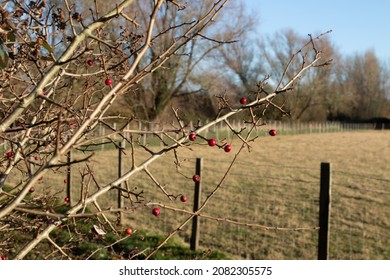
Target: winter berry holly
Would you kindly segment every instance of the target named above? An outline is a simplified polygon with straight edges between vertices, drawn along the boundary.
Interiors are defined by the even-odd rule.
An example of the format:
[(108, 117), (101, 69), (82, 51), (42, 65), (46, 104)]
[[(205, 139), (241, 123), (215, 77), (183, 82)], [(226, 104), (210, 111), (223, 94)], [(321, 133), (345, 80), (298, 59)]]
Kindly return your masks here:
[(131, 228), (127, 228), (125, 231), (127, 235), (131, 235), (133, 232)]
[(191, 141), (195, 141), (196, 137), (196, 133), (192, 132), (189, 134), (189, 140)]
[(200, 176), (198, 175), (194, 175), (192, 178), (195, 183), (201, 182), (200, 181)]
[(29, 190), (30, 193), (33, 193), (35, 190), (34, 186), (33, 188), (32, 186)]
[(211, 146), (211, 147), (216, 145), (216, 140), (212, 138), (208, 140), (208, 145)]
[(225, 146), (224, 149), (225, 152), (230, 152), (232, 150), (232, 146), (228, 144), (228, 145)]
[(2, 255), (1, 258), (1, 260), (6, 260), (8, 258), (4, 255)]
[(247, 103), (247, 99), (244, 97), (243, 96), (240, 100), (240, 103), (243, 105)]
[(152, 213), (153, 215), (157, 217), (160, 213), (160, 209), (158, 208), (153, 208)]
[(108, 87), (109, 86), (112, 84), (112, 80), (109, 78), (108, 77), (105, 81), (105, 83)]
[(269, 135), (274, 136), (276, 136), (276, 130), (275, 129), (271, 129), (269, 132)]
[(65, 197), (64, 201), (67, 203), (70, 201), (69, 197)]
[(90, 67), (93, 66), (94, 62), (92, 59), (91, 59), (87, 60), (88, 67), (89, 65)]
[(13, 152), (12, 151), (8, 151), (6, 154), (6, 155), (8, 159), (12, 158), (13, 154)]
[(187, 197), (184, 195), (183, 194), (180, 198), (180, 199), (183, 203), (187, 202)]

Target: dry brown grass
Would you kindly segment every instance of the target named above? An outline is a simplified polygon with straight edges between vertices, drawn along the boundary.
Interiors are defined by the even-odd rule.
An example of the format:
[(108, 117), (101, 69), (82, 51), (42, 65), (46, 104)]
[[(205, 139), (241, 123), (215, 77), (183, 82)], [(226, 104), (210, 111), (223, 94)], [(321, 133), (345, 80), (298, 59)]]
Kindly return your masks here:
[[(205, 214), (233, 219), (239, 221), (270, 226), (293, 227), (317, 227), (320, 162), (331, 162), (333, 170), (330, 255), (330, 259), (390, 259), (389, 231), (390, 227), (390, 132), (373, 131), (266, 137), (257, 139), (251, 152), (244, 150), (225, 183), (205, 209)], [(263, 231), (259, 229), (208, 220), (201, 218), (201, 248), (216, 249), (226, 252), (236, 258), (265, 259), (317, 259), (317, 230), (299, 231)], [(167, 154), (159, 159), (150, 166), (150, 170), (160, 183), (166, 186), (167, 191), (175, 195), (184, 194), (188, 195), (188, 201), (185, 205), (178, 199), (172, 202), (162, 193), (144, 173), (131, 177), (128, 183), (131, 188), (144, 191), (145, 202), (152, 201), (183, 209), (192, 210), (194, 184), (191, 179), (186, 178), (176, 172), (173, 154)], [(193, 150), (183, 149), (179, 150), (179, 158), (183, 160), (180, 171), (190, 178), (194, 174), (195, 158), (200, 157), (204, 159), (202, 182), (203, 200), (212, 191), (221, 179), (233, 157), (239, 143), (234, 140), (232, 153), (226, 153), (221, 149), (200, 145), (194, 145)], [(164, 209), (158, 218), (152, 216), (150, 208), (142, 207), (133, 212), (126, 214), (126, 221), (135, 229), (142, 229), (167, 234), (178, 226), (186, 218), (185, 214)], [(98, 151), (89, 164), (94, 168), (94, 174), (99, 184), (103, 185), (113, 180), (117, 175), (117, 150)], [(50, 185), (53, 189), (65, 189), (63, 181), (65, 174), (60, 172), (44, 178), (41, 189), (47, 190)], [(99, 202), (105, 207), (111, 205), (115, 206), (116, 192)], [(78, 167), (74, 167), (74, 196), (79, 194)], [(189, 240), (191, 230), (189, 224), (178, 236), (185, 241)], [(126, 169), (131, 167), (131, 158), (128, 149), (124, 164)], [(137, 163), (141, 163), (146, 154), (137, 149)], [(125, 205), (131, 206), (128, 200)]]

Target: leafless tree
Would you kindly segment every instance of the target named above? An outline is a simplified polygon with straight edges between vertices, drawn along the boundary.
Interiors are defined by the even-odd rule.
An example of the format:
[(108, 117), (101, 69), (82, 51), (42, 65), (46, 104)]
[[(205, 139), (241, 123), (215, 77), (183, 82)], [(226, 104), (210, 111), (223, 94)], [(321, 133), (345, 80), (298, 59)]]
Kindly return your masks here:
[[(290, 80), (301, 67), (299, 60), (291, 61), (291, 56), (295, 55), (299, 56), (303, 59), (309, 59), (310, 51), (310, 46), (308, 46), (299, 53), (295, 54), (296, 50), (305, 42), (305, 38), (291, 30), (278, 32), (271, 36), (264, 38), (260, 36), (256, 36), (248, 29), (244, 29), (245, 40), (241, 40), (238, 44), (226, 45), (222, 48), (218, 50), (219, 56), (216, 56), (216, 60), (220, 62), (220, 67), (226, 69), (224, 83), (228, 85), (238, 96), (245, 96), (249, 93), (256, 94), (258, 82), (269, 75), (266, 85), (263, 85), (267, 91), (273, 91)], [(279, 118), (288, 114), (291, 120), (313, 120), (320, 118), (319, 120), (324, 120), (327, 116), (327, 104), (331, 101), (327, 101), (331, 93), (330, 88), (334, 74), (334, 68), (330, 65), (329, 61), (323, 60), (322, 63), (328, 67), (319, 67), (311, 69), (306, 75), (299, 80), (299, 84), (295, 85), (291, 90), (285, 94), (279, 96), (274, 100), (284, 112), (280, 114), (281, 110), (270, 110), (267, 117), (274, 118)], [(336, 57), (338, 56), (329, 40), (325, 39), (320, 41), (317, 47), (324, 53), (324, 57)], [(286, 65), (290, 65), (288, 71), (285, 70)], [(323, 111), (322, 115), (318, 113)]]
[[(158, 129), (142, 130), (136, 129), (139, 120), (136, 115), (119, 116), (110, 114), (110, 110), (120, 97), (129, 93), (159, 83), (157, 87), (142, 91), (142, 102), (154, 104), (157, 93), (152, 90), (166, 87), (166, 94), (173, 94), (179, 84), (186, 79), (187, 68), (181, 81), (173, 80), (166, 73), (176, 72), (177, 60), (193, 54), (193, 49), (204, 40), (209, 44), (199, 57), (187, 61), (191, 68), (213, 44), (221, 45), (227, 42), (224, 38), (210, 37), (205, 32), (218, 18), (228, 1), (220, 0), (205, 6), (196, 13), (180, 17), (173, 25), (171, 20), (176, 13), (187, 13), (185, 5), (176, 1), (150, 0), (146, 9), (130, 0), (125, 0), (105, 10), (95, 1), (88, 13), (69, 1), (22, 1), (14, 0), (1, 2), (0, 56), (1, 76), (1, 112), (0, 133), (3, 151), (0, 173), (0, 245), (15, 250), (14, 259), (23, 259), (45, 240), (64, 258), (71, 258), (68, 245), (57, 244), (50, 234), (55, 229), (70, 223), (78, 224), (93, 218), (117, 236), (115, 243), (122, 241), (110, 213), (131, 211), (137, 208), (159, 206), (170, 210), (183, 211), (170, 205), (163, 205), (143, 198), (142, 191), (120, 187), (123, 182), (128, 187), (130, 177), (143, 171), (156, 187), (156, 192), (161, 192), (171, 201), (178, 195), (168, 192), (148, 168), (157, 159), (167, 153), (175, 153), (179, 149), (188, 149), (192, 144), (189, 138), (191, 132), (206, 141), (201, 133), (217, 123), (225, 122), (232, 130), (241, 143), (228, 169), (197, 212), (184, 212), (187, 215), (159, 246), (147, 253), (146, 258), (151, 257), (173, 236), (197, 215), (203, 215), (203, 211), (224, 183), (242, 150), (248, 148), (256, 138), (251, 136), (253, 131), (263, 124), (262, 118), (269, 107), (274, 107), (283, 112), (283, 108), (273, 102), (277, 96), (293, 89), (306, 70), (324, 65), (320, 51), (316, 46), (321, 37), (309, 37), (302, 47), (297, 48), (285, 66), (277, 87), (272, 92), (264, 88), (267, 78), (259, 82), (254, 96), (250, 103), (242, 105), (234, 103), (225, 96), (223, 89), (218, 97), (219, 109), (217, 116), (208, 123), (195, 125), (191, 130), (189, 123), (184, 122), (176, 108), (172, 108), (172, 114), (177, 122)], [(116, 145), (118, 138), (125, 141), (131, 146), (132, 166), (117, 179), (103, 184), (97, 180), (90, 162), (92, 153), (67, 163), (67, 153), (72, 150), (81, 150), (108, 142)], [(43, 176), (58, 172), (65, 167), (83, 163), (80, 174), (82, 196), (60, 212), (55, 202), (57, 193), (48, 193), (30, 200), (29, 194), (39, 187)], [(102, 208), (99, 199), (113, 189), (121, 191), (123, 196), (131, 202), (131, 208)], [(236, 131), (230, 126), (229, 119), (243, 111), (249, 112), (248, 128), (242, 131)], [(138, 141), (141, 134), (151, 134), (162, 142), (162, 147), (151, 148)], [(16, 233), (30, 237), (23, 246), (13, 243), (11, 236)], [(121, 119), (123, 125), (116, 129), (110, 122), (112, 118)], [(138, 149), (148, 152), (148, 156), (138, 163)], [(95, 134), (101, 125), (109, 132), (103, 135)], [(217, 140), (216, 146), (224, 149), (228, 143)], [(136, 7), (140, 14), (130, 14), (128, 7)], [(71, 234), (82, 240), (85, 236), (74, 230)], [(135, 30), (120, 27), (123, 23), (134, 26)], [(118, 26), (121, 32), (111, 33), (112, 26)], [(169, 138), (173, 144), (168, 144), (160, 135)], [(242, 221), (222, 221), (245, 225)], [(261, 108), (261, 115), (254, 114), (254, 110)], [(218, 221), (219, 217), (203, 216)], [(158, 21), (168, 18), (166, 25)], [(150, 78), (148, 86), (142, 83)], [(261, 225), (248, 225), (267, 229)], [(40, 256), (37, 249), (37, 258), (50, 257)], [(303, 51), (308, 54), (301, 57)], [(99, 226), (95, 230), (99, 234)]]
[(373, 51), (368, 51), (363, 55), (357, 55), (345, 58), (342, 63), (343, 71), (339, 76), (338, 87), (339, 94), (342, 99), (343, 108), (341, 108), (339, 113), (352, 119), (356, 119), (365, 120), (373, 118), (386, 116), (386, 110), (388, 103), (388, 98), (386, 97), (389, 91), (389, 87), (385, 84), (387, 80), (386, 76), (387, 70), (380, 63)]

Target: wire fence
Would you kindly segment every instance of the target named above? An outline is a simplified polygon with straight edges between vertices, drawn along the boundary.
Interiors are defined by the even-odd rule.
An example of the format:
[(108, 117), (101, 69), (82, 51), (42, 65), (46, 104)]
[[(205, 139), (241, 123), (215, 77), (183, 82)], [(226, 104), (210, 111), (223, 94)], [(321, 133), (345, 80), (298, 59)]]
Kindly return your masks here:
[[(326, 133), (352, 131), (378, 129), (377, 123), (354, 123), (332, 122), (295, 122), (273, 121), (269, 121), (266, 125), (267, 128), (272, 128), (277, 130), (278, 135), (294, 135), (303, 134)], [(224, 123), (222, 122), (211, 127), (203, 133), (203, 137), (227, 138), (231, 138), (233, 134), (232, 130)], [(134, 125), (128, 125), (124, 130), (150, 131), (160, 131), (175, 128), (158, 123), (142, 123), (140, 122)], [(161, 139), (164, 139), (168, 143), (173, 143), (171, 139), (167, 138), (161, 133), (157, 133), (160, 138), (155, 137), (152, 133), (140, 134), (139, 140), (144, 145), (163, 145)], [(120, 126), (114, 123), (111, 129), (101, 124), (95, 132), (96, 137), (105, 135), (113, 132)], [(239, 131), (247, 126), (243, 121), (235, 120), (231, 120), (231, 126), (235, 131)], [(268, 131), (261, 126), (254, 131), (253, 135), (258, 137), (267, 135)], [(188, 126), (190, 131), (196, 127), (191, 121)], [(128, 139), (130, 134), (128, 131), (122, 134)], [(100, 145), (101, 150), (107, 149), (108, 145)], [(179, 135), (174, 133), (171, 136), (178, 139)]]
[[(283, 167), (284, 175), (263, 165), (258, 166), (252, 162), (240, 162), (235, 170), (230, 175), (224, 187), (214, 200), (214, 204), (205, 211), (215, 215), (224, 215), (230, 219), (250, 223), (259, 224), (267, 227), (296, 228), (313, 228), (318, 226), (318, 208), (319, 176), (317, 170), (305, 170), (307, 176), (294, 177), (292, 173), (288, 172), (288, 167)], [(267, 230), (224, 223), (216, 224), (211, 221), (203, 221), (204, 225), (202, 233), (201, 244), (206, 247), (215, 243), (215, 248), (246, 259), (315, 259), (317, 256), (318, 230), (305, 230), (301, 231)], [(215, 160), (205, 161), (205, 176), (223, 176), (224, 170), (214, 171), (213, 166), (221, 166), (222, 162)], [(218, 245), (218, 240), (225, 241)], [(298, 167), (293, 167), (294, 172)]]
[[(221, 188), (206, 207), (204, 213), (213, 217), (268, 227), (299, 228), (312, 228), (318, 226), (319, 208), (320, 165), (307, 165), (306, 161), (299, 165), (297, 160), (267, 162), (266, 158), (257, 159), (241, 157), (232, 170)], [(346, 165), (332, 170), (333, 181), (330, 220), (330, 232), (329, 259), (390, 259), (389, 231), (390, 227), (390, 178), (383, 174), (375, 173), (376, 169), (361, 161), (349, 161)], [(200, 217), (200, 247), (206, 250), (217, 250), (230, 254), (232, 258), (253, 259), (317, 259), (318, 230), (263, 230), (257, 227), (247, 226), (224, 221), (217, 221)], [(155, 164), (149, 167), (150, 171), (169, 192), (177, 195), (184, 194), (188, 195), (188, 202), (184, 204), (179, 201), (169, 201), (165, 195), (160, 192), (144, 172), (131, 177), (130, 187), (136, 190), (142, 190), (145, 198), (149, 201), (155, 201), (192, 211), (194, 187), (193, 182), (179, 173), (172, 157), (165, 155)], [(132, 226), (152, 232), (166, 234), (176, 229), (181, 221), (187, 218), (186, 214), (162, 209), (162, 213), (157, 219), (150, 214), (150, 209), (140, 209), (126, 217)], [(229, 160), (210, 155), (204, 158), (202, 181), (202, 203), (220, 182), (230, 164)], [(278, 130), (279, 134), (321, 133), (360, 129), (374, 129), (366, 124), (349, 124), (345, 126), (339, 123), (303, 126), (298, 124), (289, 127), (282, 123), (272, 121), (268, 126)], [(118, 162), (116, 150), (104, 152), (105, 158), (99, 162), (104, 166), (97, 174), (99, 181), (108, 182), (114, 179), (117, 173), (116, 164), (111, 163)], [(232, 132), (220, 125), (205, 132), (204, 137), (230, 138), (227, 134)], [(195, 170), (195, 158), (181, 158), (181, 170), (187, 170), (186, 176), (190, 178)], [(189, 245), (191, 236), (191, 226), (189, 225), (177, 234)], [(130, 169), (131, 154), (124, 156), (124, 169)], [(106, 206), (110, 206), (117, 201), (117, 193), (113, 192)], [(242, 128), (243, 123), (232, 123), (238, 130)], [(268, 130), (259, 128), (258, 135), (266, 134)], [(153, 145), (153, 138), (147, 137), (147, 145)]]
[[(320, 168), (314, 167), (256, 164), (250, 161), (239, 161), (221, 188), (206, 208), (204, 214), (225, 220), (261, 225), (266, 227), (299, 228), (312, 228), (318, 226)], [(374, 174), (357, 174), (342, 170), (334, 170), (331, 205), (329, 259), (390, 259), (389, 233), (390, 227), (390, 180)], [(240, 225), (230, 222), (213, 220), (200, 217), (200, 247), (206, 250), (217, 250), (227, 253), (235, 258), (250, 259), (317, 259), (318, 230), (265, 230), (248, 225)], [(209, 158), (204, 161), (202, 180), (202, 202), (210, 194), (225, 172), (228, 162)], [(165, 210), (159, 219), (146, 222), (144, 213), (134, 214), (133, 219), (138, 222), (142, 220), (146, 227), (152, 231), (156, 230), (166, 234), (175, 229), (185, 216)], [(155, 176), (163, 181), (170, 181), (169, 186), (175, 193), (187, 193), (189, 200), (186, 207), (192, 210), (192, 197), (193, 187), (186, 179), (178, 177), (169, 179), (169, 175), (161, 169), (153, 171)], [(191, 231), (190, 225), (178, 234), (185, 242), (190, 243)], [(195, 167), (195, 159), (186, 159), (186, 165)], [(162, 165), (169, 166), (171, 161), (161, 161)], [(150, 198), (158, 201), (161, 197)]]
[[(269, 163), (263, 158), (258, 160), (241, 157), (230, 173), (223, 185), (205, 209), (204, 213), (213, 217), (269, 227), (298, 228), (318, 226), (320, 166), (294, 163), (284, 164), (273, 161)], [(375, 166), (367, 170), (367, 163), (356, 161), (350, 161), (347, 166), (333, 170), (333, 179), (330, 226), (330, 259), (390, 259), (389, 233), (390, 229), (390, 178), (383, 174), (375, 173)], [(226, 252), (234, 258), (251, 259), (317, 259), (318, 230), (295, 231), (273, 230), (263, 230), (257, 227), (241, 225), (224, 221), (217, 221), (200, 217), (200, 245), (202, 249)], [(193, 182), (178, 173), (173, 158), (165, 155), (149, 168), (158, 181), (166, 186), (169, 192), (177, 195), (186, 194), (189, 202), (182, 204), (179, 199), (170, 201), (158, 190), (145, 173), (135, 174), (128, 183), (132, 190), (142, 190), (145, 198), (149, 201), (161, 202), (191, 211), (193, 207)], [(177, 228), (179, 222), (187, 218), (186, 214), (162, 209), (161, 215), (157, 218), (151, 215), (149, 209), (141, 208), (124, 217), (133, 228), (155, 233), (166, 234)], [(118, 152), (112, 148), (94, 157), (88, 164), (96, 170), (94, 179), (101, 184), (109, 183), (118, 176)], [(210, 155), (204, 159), (202, 182), (202, 202), (212, 192), (224, 175), (230, 162)], [(80, 194), (80, 173), (83, 171), (76, 166), (72, 170), (72, 195), (76, 201)], [(195, 158), (186, 158), (180, 157), (182, 170), (186, 170), (187, 177), (191, 177), (195, 169)], [(66, 178), (66, 174), (58, 172), (43, 180), (49, 186), (55, 186)], [(116, 206), (117, 192), (112, 190), (106, 201), (100, 202), (103, 207)], [(188, 225), (177, 235), (189, 245), (192, 230)], [(128, 171), (131, 167), (131, 154), (127, 153), (124, 157), (123, 168)], [(126, 199), (124, 207), (133, 206)]]
[[(366, 130), (378, 129), (377, 123), (353, 123), (331, 122), (296, 122), (268, 121), (266, 127), (276, 129), (279, 135), (292, 135), (305, 134), (324, 133)], [(92, 143), (92, 148), (95, 144), (101, 150), (112, 149), (114, 146), (112, 140), (108, 141), (103, 137), (108, 134), (115, 142), (120, 140), (118, 135), (111, 135), (120, 128), (118, 124), (114, 123), (111, 128), (104, 125), (99, 125), (89, 137), (92, 138), (96, 137), (101, 140)], [(123, 130), (128, 131), (121, 134), (128, 140), (130, 137), (130, 130), (137, 130), (138, 132), (147, 131), (159, 131), (173, 129), (173, 125), (168, 127), (160, 123), (143, 123), (139, 122), (133, 125), (129, 125)], [(230, 138), (234, 135), (231, 130), (225, 123), (221, 122), (211, 127), (203, 133), (203, 137)], [(138, 141), (142, 144), (162, 146), (163, 144), (162, 139), (169, 143), (173, 143), (172, 139), (167, 138), (161, 133), (157, 133), (160, 137), (155, 137), (154, 133), (139, 133)], [(243, 121), (235, 120), (231, 120), (231, 126), (235, 131), (239, 131), (247, 126)], [(258, 137), (267, 135), (269, 131), (264, 129), (261, 125), (257, 130), (254, 131), (253, 135)], [(0, 151), (5, 152), (10, 149), (9, 142), (4, 140), (0, 142)], [(188, 126), (191, 131), (196, 127), (191, 121)], [(172, 137), (178, 139), (179, 135), (175, 133), (170, 133)], [(386, 129), (384, 126), (379, 129)]]
[(385, 178), (378, 178), (377, 175), (366, 175), (356, 174), (335, 169), (334, 174), (332, 209), (331, 241), (330, 248), (331, 258), (338, 259), (390, 259), (390, 243), (389, 239), (390, 227), (390, 180)]
[[(272, 227), (312, 227), (318, 225), (319, 169), (294, 166), (279, 166), (270, 168), (263, 165), (255, 165), (250, 162), (239, 164), (240, 170), (230, 174), (231, 178), (215, 200), (210, 212), (216, 215), (223, 213), (229, 218)], [(330, 225), (330, 244), (329, 259), (390, 259), (390, 251), (389, 234), (390, 228), (390, 180), (385, 178), (379, 178), (375, 175), (362, 175), (335, 169), (333, 176)], [(213, 221), (203, 221), (202, 242), (205, 247), (212, 245), (216, 248), (245, 258), (256, 259), (317, 259), (318, 231), (259, 231), (258, 229), (222, 223), (212, 225)], [(209, 169), (204, 172), (209, 176), (216, 176), (215, 168)], [(246, 172), (248, 164), (257, 169), (259, 173)], [(209, 166), (221, 166), (222, 162), (209, 160)], [(274, 175), (272, 169), (283, 169), (278, 175)], [(224, 240), (218, 245), (218, 240)]]

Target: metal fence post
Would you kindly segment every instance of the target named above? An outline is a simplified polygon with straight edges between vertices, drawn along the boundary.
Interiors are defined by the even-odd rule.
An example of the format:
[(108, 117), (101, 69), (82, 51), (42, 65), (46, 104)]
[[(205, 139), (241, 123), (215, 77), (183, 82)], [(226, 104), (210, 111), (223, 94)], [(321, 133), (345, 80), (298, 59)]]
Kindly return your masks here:
[[(118, 154), (118, 178), (122, 177), (123, 171), (123, 150), (125, 146), (124, 140), (119, 143)], [(118, 209), (121, 209), (123, 206), (123, 198), (121, 192), (122, 192), (119, 188), (118, 190), (117, 199), (117, 203)], [(123, 218), (123, 214), (120, 210), (118, 213), (118, 216), (119, 214), (118, 221), (119, 225), (122, 225)], [(121, 183), (119, 187), (121, 188), (123, 187), (123, 183)]]
[(70, 149), (67, 154), (67, 180), (66, 178), (67, 189), (66, 194), (67, 192), (68, 204), (71, 205), (72, 205), (71, 187), (72, 184), (71, 179), (72, 181), (71, 171), (72, 153), (72, 152)]
[[(199, 176), (201, 178), (199, 182), (195, 182), (194, 201), (193, 212), (197, 212), (200, 207), (201, 199), (201, 195), (202, 169), (203, 159), (201, 158), (197, 158), (196, 161), (196, 172), (195, 174)], [(190, 249), (193, 250), (197, 250), (197, 249), (199, 245), (199, 238), (200, 230), (199, 215), (198, 217), (197, 215), (193, 217), (191, 240), (190, 241)]]
[(320, 199), (319, 220), (319, 224), (320, 230), (319, 228), (318, 247), (318, 260), (327, 260), (329, 256), (329, 224), (330, 218), (331, 196), (331, 163), (321, 163), (320, 188)]

